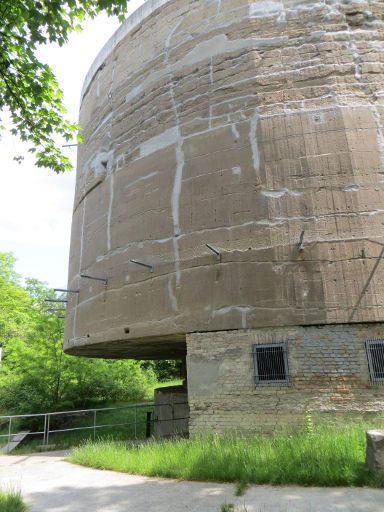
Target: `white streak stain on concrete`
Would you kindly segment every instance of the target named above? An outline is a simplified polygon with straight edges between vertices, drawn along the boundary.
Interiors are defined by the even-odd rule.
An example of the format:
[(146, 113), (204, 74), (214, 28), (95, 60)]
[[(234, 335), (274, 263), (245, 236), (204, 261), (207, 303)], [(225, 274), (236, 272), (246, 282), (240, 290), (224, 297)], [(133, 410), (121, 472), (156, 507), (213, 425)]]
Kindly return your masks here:
[(273, 198), (280, 198), (284, 196), (284, 195), (288, 195), (294, 197), (298, 197), (302, 196), (302, 193), (298, 191), (291, 190), (284, 188), (285, 189), (275, 190), (261, 190), (261, 194), (266, 197)]
[(123, 188), (128, 189), (140, 182), (148, 180), (157, 175), (158, 175), (158, 171), (154, 171), (135, 180), (127, 184), (127, 185)]
[(176, 170), (173, 189), (172, 194), (171, 202), (172, 208), (172, 214), (174, 230), (174, 234), (176, 237), (180, 235), (179, 206), (180, 208), (180, 198), (182, 183), (182, 176), (185, 163), (184, 158), (184, 153), (182, 148), (183, 142), (181, 137), (176, 147)]
[(80, 241), (79, 260), (79, 276), (83, 268), (82, 267), (83, 247), (84, 243), (84, 235), (85, 217), (87, 198), (88, 197), (85, 197), (83, 203), (83, 211), (81, 229)]
[(267, 38), (255, 38), (230, 40), (225, 34), (219, 34), (208, 40), (197, 44), (192, 50), (176, 63), (172, 67), (174, 71), (186, 66), (191, 66), (204, 60), (212, 58), (225, 53), (234, 52), (249, 48), (255, 48), (281, 46), (288, 41), (288, 36), (279, 36)]
[(107, 222), (107, 251), (109, 252), (111, 249), (111, 224), (112, 212), (114, 193), (114, 177), (113, 172), (110, 176), (110, 189), (109, 204)]
[(91, 134), (89, 138), (93, 138), (102, 127), (110, 120), (113, 115), (113, 112), (111, 112), (105, 116), (101, 121), (96, 128)]
[(178, 126), (175, 126), (166, 130), (158, 135), (151, 138), (146, 141), (140, 145), (140, 158), (147, 156), (166, 147), (177, 143), (180, 136), (180, 132)]
[(167, 243), (173, 240), (173, 237), (166, 237), (166, 238), (154, 240), (151, 242), (161, 244)]
[(344, 187), (342, 190), (346, 192), (355, 192), (359, 191), (359, 188), (361, 188), (357, 185), (351, 185)]
[(235, 311), (239, 312), (241, 316), (242, 328), (246, 328), (247, 322), (247, 315), (250, 311), (254, 310), (254, 308), (249, 306), (233, 305), (229, 306), (226, 306), (212, 311), (212, 318), (215, 318), (217, 316), (225, 315), (231, 312), (231, 311)]
[(232, 123), (231, 126), (231, 128), (233, 135), (237, 141), (238, 140), (240, 139), (240, 134), (235, 123)]
[[(182, 22), (181, 20), (179, 23), (174, 26), (165, 41), (165, 56), (164, 60), (166, 72), (169, 76), (169, 89), (176, 126), (177, 134), (177, 142), (175, 154), (176, 158), (176, 167), (173, 187), (171, 197), (171, 207), (173, 223), (173, 243), (174, 259), (176, 278), (176, 286), (180, 285), (181, 276), (180, 263), (180, 257), (177, 237), (180, 235), (180, 230), (179, 213), (183, 171), (185, 163), (183, 148), (183, 144), (184, 140), (181, 135), (180, 126), (180, 122), (174, 91), (174, 85), (172, 79), (172, 67), (169, 63), (169, 51), (171, 44), (172, 37)], [(176, 295), (173, 294), (177, 304), (173, 304), (178, 310)]]
[(232, 168), (232, 174), (235, 175), (241, 175), (241, 167), (237, 166), (236, 166)]
[[(124, 246), (109, 252), (109, 253), (102, 255), (97, 256), (96, 261), (97, 262), (99, 263), (106, 260), (111, 258), (117, 255), (126, 253), (128, 251), (133, 247), (137, 247), (137, 241), (134, 241), (130, 242)], [(174, 237), (167, 237), (169, 238), (145, 240), (147, 241), (145, 242), (149, 242), (153, 244), (158, 243), (158, 244), (162, 244), (167, 243), (173, 241)]]
[(143, 85), (138, 85), (140, 86), (133, 87), (126, 96), (124, 100), (128, 103), (137, 96), (143, 91)]
[(382, 174), (384, 173), (384, 128), (382, 125), (381, 117), (379, 112), (376, 106), (372, 107), (373, 116), (375, 121), (376, 127), (376, 139), (379, 151), (380, 159), (380, 166), (381, 168), (379, 172)]
[(96, 92), (96, 96), (99, 97), (100, 95), (100, 75), (101, 71), (98, 71), (97, 74), (97, 79)]
[[(96, 301), (101, 297), (103, 297), (105, 294), (105, 290), (103, 290), (103, 291), (90, 297), (87, 299), (81, 301), (76, 308), (76, 310), (91, 302)], [(111, 290), (108, 292), (112, 292), (116, 290)]]
[(260, 158), (258, 145), (257, 140), (257, 126), (259, 119), (259, 113), (256, 111), (250, 122), (250, 126), (249, 137), (252, 153), (253, 168), (257, 176), (260, 166)]
[(261, 18), (270, 17), (274, 15), (279, 15), (283, 11), (283, 7), (282, 2), (271, 1), (265, 0), (267, 1), (262, 1), (255, 3), (251, 3), (249, 7), (249, 17)]
[(168, 292), (171, 304), (172, 309), (173, 311), (177, 311), (178, 307), (177, 301), (174, 290), (173, 282), (173, 276), (170, 276), (169, 280), (168, 281)]
[[(83, 207), (81, 228), (80, 239), (79, 257), (78, 278), (80, 282), (80, 275), (82, 271), (82, 259), (83, 255), (84, 235), (85, 217), (87, 197), (85, 197), (83, 202), (82, 203)], [(73, 339), (77, 338), (76, 337), (76, 331), (77, 315), (78, 307), (76, 306), (74, 307), (73, 328)], [(79, 288), (80, 290), (80, 285)]]
[(172, 189), (171, 205), (173, 222), (174, 232), (174, 237), (173, 241), (175, 257), (176, 281), (177, 286), (179, 285), (181, 276), (178, 243), (177, 237), (181, 234), (179, 214), (181, 189), (182, 185), (182, 176), (185, 163), (184, 158), (184, 153), (182, 148), (183, 144), (183, 139), (180, 137), (179, 143), (176, 147), (176, 169), (173, 190)]
[(354, 38), (355, 40), (355, 31), (351, 29), (351, 28), (348, 24), (348, 31), (349, 37), (348, 46), (351, 52), (355, 68), (355, 76), (356, 80), (361, 81), (362, 77), (362, 67), (361, 63), (362, 61), (357, 47)]
[(169, 42), (177, 26), (166, 41), (165, 69), (158, 71), (154, 71), (142, 80), (140, 84), (132, 88), (126, 96), (125, 101), (129, 103), (147, 88), (156, 83), (161, 81), (167, 76), (179, 71), (183, 68), (195, 65), (205, 60), (211, 60), (215, 57), (227, 53), (236, 52), (248, 48), (279, 47), (288, 42), (288, 36), (279, 36), (268, 38), (255, 38), (231, 40), (224, 34), (217, 35), (210, 39), (202, 42), (197, 45), (188, 53), (184, 57), (173, 64), (169, 64)]

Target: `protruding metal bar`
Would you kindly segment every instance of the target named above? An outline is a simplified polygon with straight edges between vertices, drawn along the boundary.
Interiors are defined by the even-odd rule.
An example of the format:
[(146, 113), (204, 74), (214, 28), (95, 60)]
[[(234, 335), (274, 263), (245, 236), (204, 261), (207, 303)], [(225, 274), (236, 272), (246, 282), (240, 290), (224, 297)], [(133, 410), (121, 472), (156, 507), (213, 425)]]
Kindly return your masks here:
[(71, 293), (75, 293), (77, 294), (81, 291), (79, 290), (63, 289), (57, 288), (52, 289), (56, 292)]
[(62, 147), (75, 147), (79, 145), (80, 144), (66, 144), (62, 145)]
[(102, 278), (88, 275), (84, 274), (80, 274), (80, 277), (93, 280), (104, 282), (106, 284), (108, 283), (108, 279), (106, 278)]
[(211, 245), (207, 243), (206, 242), (205, 246), (216, 255), (216, 256), (221, 262), (221, 255), (220, 251)]
[(298, 245), (298, 250), (301, 251), (304, 249), (304, 243), (303, 245), (305, 231), (303, 230), (300, 235), (300, 237)]
[(151, 270), (149, 271), (152, 272), (154, 271), (154, 267), (152, 265), (141, 262), (134, 259), (130, 259), (130, 262), (147, 268)]
[(45, 299), (45, 302), (60, 303), (66, 303), (68, 302), (67, 299), (58, 299), (49, 298)]

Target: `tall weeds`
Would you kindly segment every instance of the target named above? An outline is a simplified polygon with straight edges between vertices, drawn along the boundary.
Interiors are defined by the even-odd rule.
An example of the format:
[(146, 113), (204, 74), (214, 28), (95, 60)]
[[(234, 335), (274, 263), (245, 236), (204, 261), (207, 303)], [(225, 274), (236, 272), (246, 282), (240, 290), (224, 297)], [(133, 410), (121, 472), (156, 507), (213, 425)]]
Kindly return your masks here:
[(212, 436), (164, 442), (154, 442), (137, 446), (111, 442), (87, 443), (75, 450), (69, 459), (73, 462), (97, 468), (153, 476), (179, 478), (191, 480), (234, 482), (241, 482), (241, 487), (250, 483), (283, 485), (290, 484), (325, 486), (369, 486), (384, 487), (384, 477), (375, 479), (368, 471), (364, 464), (365, 454), (365, 429), (363, 425), (350, 425), (342, 427), (313, 427), (312, 419), (307, 421), (306, 427), (303, 432), (292, 435), (281, 433), (270, 437), (259, 435), (249, 438), (234, 436)]

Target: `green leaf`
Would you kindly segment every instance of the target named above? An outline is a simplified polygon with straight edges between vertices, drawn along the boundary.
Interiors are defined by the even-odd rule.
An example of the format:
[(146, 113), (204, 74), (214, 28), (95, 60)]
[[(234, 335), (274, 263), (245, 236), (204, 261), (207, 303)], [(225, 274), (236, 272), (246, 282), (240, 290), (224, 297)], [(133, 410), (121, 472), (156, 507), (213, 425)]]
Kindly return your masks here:
[(71, 169), (70, 161), (61, 154), (61, 148), (53, 141), (54, 135), (59, 135), (69, 141), (79, 129), (78, 125), (65, 119), (66, 110), (62, 102), (63, 94), (51, 69), (37, 59), (36, 50), (38, 45), (55, 42), (61, 45), (66, 43), (71, 32), (81, 30), (81, 24), (86, 16), (93, 18), (101, 11), (105, 11), (108, 15), (117, 15), (122, 21), (127, 10), (128, 0), (39, 0), (1, 0), (0, 7), (1, 24), (0, 31), (0, 110), (8, 109), (13, 123), (11, 134), (18, 134), (23, 141), (30, 142), (34, 150), (37, 166), (50, 168), (56, 172), (64, 172)]

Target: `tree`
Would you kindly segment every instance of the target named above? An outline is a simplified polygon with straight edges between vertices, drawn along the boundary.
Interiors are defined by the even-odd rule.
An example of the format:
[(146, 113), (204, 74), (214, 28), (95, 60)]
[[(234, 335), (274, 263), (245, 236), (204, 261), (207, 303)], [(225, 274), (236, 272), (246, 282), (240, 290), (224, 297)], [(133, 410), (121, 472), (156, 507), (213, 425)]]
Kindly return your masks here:
[(66, 112), (62, 100), (62, 92), (50, 67), (40, 62), (36, 55), (38, 46), (53, 42), (63, 45), (72, 31), (81, 29), (81, 24), (86, 16), (93, 18), (103, 10), (109, 15), (116, 15), (122, 20), (129, 0), (1, 0), (0, 7), (1, 24), (0, 33), (0, 111), (8, 109), (13, 124), (12, 133), (19, 135), (22, 140), (31, 144), (29, 151), (35, 153), (36, 163), (39, 167), (48, 167), (59, 173), (71, 169), (71, 162), (63, 155), (53, 136), (60, 136), (69, 142), (78, 132), (78, 126), (64, 118)]
[(0, 365), (0, 413), (36, 413), (45, 411), (83, 407), (96, 402), (101, 403), (109, 401), (131, 401), (144, 400), (155, 383), (154, 372), (150, 369), (145, 370), (142, 363), (128, 360), (116, 361), (82, 358), (67, 355), (62, 351), (63, 325), (62, 315), (47, 310), (45, 299), (53, 293), (42, 283), (34, 279), (29, 279), (24, 287), (14, 269), (15, 260), (10, 253), (0, 253), (0, 344), (4, 349), (4, 358)]
[(154, 361), (145, 361), (143, 364), (144, 368), (153, 370), (155, 374), (158, 381), (163, 382), (171, 381), (180, 379), (181, 375), (181, 360), (156, 360)]
[(31, 315), (30, 315), (32, 303), (28, 292), (21, 286), (20, 277), (14, 270), (15, 259), (11, 253), (0, 253), (0, 346), (5, 346), (10, 339), (22, 339), (32, 328)]

